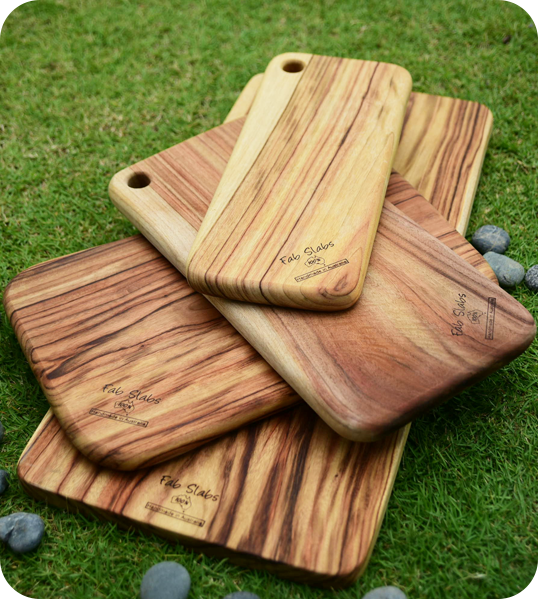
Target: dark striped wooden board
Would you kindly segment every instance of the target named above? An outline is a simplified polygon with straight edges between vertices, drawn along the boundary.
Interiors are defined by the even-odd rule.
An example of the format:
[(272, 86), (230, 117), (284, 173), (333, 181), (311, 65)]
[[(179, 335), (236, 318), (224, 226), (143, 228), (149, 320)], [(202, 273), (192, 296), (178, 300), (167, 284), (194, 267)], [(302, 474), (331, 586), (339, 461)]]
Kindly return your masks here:
[[(507, 363), (526, 349), (534, 337), (536, 327), (530, 313), (509, 294), (500, 289), (387, 201), (380, 221), (361, 300), (345, 312), (327, 313), (258, 305), (207, 296), (210, 301), (308, 404), (339, 434), (354, 441), (372, 441), (411, 421), (417, 415), (445, 400)], [(216, 128), (129, 167), (114, 176), (109, 188), (112, 200), (158, 250), (184, 274), (188, 252), (242, 126), (241, 119)]]
[(392, 165), (398, 144), (412, 83), (410, 74), (400, 66), (377, 62), (288, 52), (273, 58), (267, 67), (258, 93), (192, 246), (187, 267), (187, 278), (194, 289), (202, 293), (242, 301), (324, 311), (342, 310), (353, 305), (361, 294)]

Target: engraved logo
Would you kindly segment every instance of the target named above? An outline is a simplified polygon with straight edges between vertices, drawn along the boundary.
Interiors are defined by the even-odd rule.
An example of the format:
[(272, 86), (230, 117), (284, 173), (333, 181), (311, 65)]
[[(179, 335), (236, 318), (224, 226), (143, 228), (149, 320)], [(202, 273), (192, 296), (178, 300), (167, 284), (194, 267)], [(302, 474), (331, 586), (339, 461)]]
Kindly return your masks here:
[(177, 495), (179, 496), (174, 496), (171, 498), (171, 502), (174, 503), (178, 504), (180, 509), (184, 512), (191, 508), (192, 506), (191, 498), (185, 495)]
[(467, 313), (467, 317), (469, 321), (473, 324), (480, 324), (480, 317), (483, 316), (484, 312), (477, 309), (475, 309), (468, 312)]
[(126, 416), (130, 414), (131, 412), (135, 410), (135, 406), (134, 403), (132, 399), (123, 399), (125, 400), (121, 400), (114, 403), (114, 407), (123, 410)]
[(315, 255), (310, 257), (306, 260), (305, 265), (308, 267), (312, 267), (317, 265), (321, 266), (325, 266), (325, 262), (324, 258)]
[(145, 509), (168, 516), (168, 517), (183, 521), (199, 527), (204, 527), (206, 522), (205, 520), (188, 515), (183, 512), (179, 512), (177, 511), (148, 501), (145, 506)]

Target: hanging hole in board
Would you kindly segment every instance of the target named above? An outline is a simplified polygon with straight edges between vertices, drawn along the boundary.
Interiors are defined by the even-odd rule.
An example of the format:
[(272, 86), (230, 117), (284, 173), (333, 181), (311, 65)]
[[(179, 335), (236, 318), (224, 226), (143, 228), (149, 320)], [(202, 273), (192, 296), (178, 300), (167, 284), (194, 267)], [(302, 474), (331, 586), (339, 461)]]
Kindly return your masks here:
[(305, 68), (305, 64), (301, 61), (297, 60), (290, 60), (283, 63), (282, 68), (285, 72), (291, 73), (295, 73), (300, 72)]
[(136, 188), (137, 189), (147, 187), (150, 183), (150, 177), (143, 173), (136, 173), (131, 176), (127, 182), (127, 185), (132, 188)]

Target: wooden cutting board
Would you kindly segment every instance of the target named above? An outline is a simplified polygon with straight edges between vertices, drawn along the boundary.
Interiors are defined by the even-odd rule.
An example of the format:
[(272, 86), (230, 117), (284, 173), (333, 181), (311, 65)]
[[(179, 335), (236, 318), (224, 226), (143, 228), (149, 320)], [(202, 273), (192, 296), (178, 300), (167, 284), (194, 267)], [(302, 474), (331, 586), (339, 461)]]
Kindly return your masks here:
[[(460, 233), (465, 235), (493, 121), (492, 114), (485, 106), (478, 103), (421, 93), (412, 93), (407, 110), (406, 118), (393, 168), (406, 178)], [(253, 85), (260, 84), (256, 80)]]
[[(488, 108), (480, 103), (415, 92), (411, 92), (400, 141), (394, 163), (394, 169), (405, 177), (408, 182), (435, 207), (440, 214), (461, 234), (465, 235), (482, 166), (492, 129), (493, 117)], [(239, 105), (233, 108), (225, 122), (241, 118), (250, 107), (263, 80), (263, 74), (258, 74), (250, 80)]]
[[(299, 397), (233, 328), (202, 295), (192, 291), (184, 277), (140, 235), (36, 265), (19, 275), (6, 288), (5, 307), (25, 354), (61, 424), (76, 448), (94, 462), (113, 468), (126, 469), (140, 468), (164, 461), (247, 423), (283, 409), (299, 401)], [(386, 197), (405, 213), (464, 257), (491, 279), (496, 279), (487, 262), (399, 175), (393, 175)]]
[[(374, 443), (355, 443), (338, 436), (304, 404), (228, 435), (186, 455), (146, 469), (127, 473), (108, 470), (89, 461), (75, 449), (50, 410), (23, 453), (18, 466), (18, 475), (28, 494), (52, 504), (157, 534), (219, 556), (226, 556), (236, 563), (265, 569), (295, 580), (332, 586), (345, 586), (352, 583), (365, 569), (382, 522), (409, 428), (405, 427)], [(493, 274), (481, 256), (402, 180), (395, 179), (388, 191), (403, 210), (416, 213), (446, 243), (475, 264), (494, 280)], [(130, 244), (135, 251), (147, 243), (138, 237), (115, 243)], [(100, 248), (109, 253), (114, 244)]]
[[(361, 300), (350, 309), (336, 313), (304, 311), (251, 304), (207, 296), (213, 304), (245, 338), (322, 418), (341, 435), (354, 441), (372, 441), (405, 424), (427, 409), (445, 400), (507, 363), (529, 346), (535, 334), (535, 323), (525, 308), (386, 201), (380, 222)], [(118, 173), (110, 183), (110, 194), (115, 204), (169, 261), (184, 274), (188, 252), (241, 128), (241, 120), (221, 126), (158, 154)], [(467, 312), (477, 315), (473, 321)]]
[[(304, 406), (250, 426), (239, 433), (248, 446), (238, 447), (234, 434), (213, 443), (228, 452), (232, 442), (240, 453), (231, 456), (225, 471), (244, 474), (233, 479), (254, 481), (256, 486), (251, 495), (249, 486), (242, 491), (234, 484), (228, 484), (242, 510), (255, 498), (264, 511), (256, 510), (257, 522), (250, 516), (247, 523), (253, 534), (231, 535), (243, 521), (233, 505), (227, 519), (223, 512), (222, 522), (228, 521), (229, 541), (214, 546), (192, 539), (193, 527), (181, 519), (181, 532), (176, 532), (182, 508), (162, 514), (152, 505), (142, 508), (143, 520), (120, 515), (123, 505), (134, 505), (131, 489), (140, 488), (140, 476), (130, 485), (125, 474), (101, 470), (77, 454), (69, 444), (50, 412), (28, 445), (19, 464), (19, 476), (30, 494), (64, 508), (76, 509), (148, 531), (157, 531), (165, 537), (189, 544), (194, 543), (205, 551), (228, 552), (234, 561), (267, 568), (296, 579), (341, 586), (351, 583), (365, 568), (383, 518), (410, 425), (374, 444), (354, 444), (339, 438)], [(262, 502), (255, 458), (266, 448), (267, 429), (273, 441), (271, 458), (276, 457)], [(477, 265), (485, 263), (461, 238), (448, 230), (446, 224), (428, 217), (423, 223), (436, 229), (444, 242), (454, 241), (453, 249), (468, 258), (474, 254)], [(308, 498), (299, 488), (325, 490), (331, 484), (338, 483), (328, 501), (319, 501), (319, 494), (309, 509), (308, 518), (295, 506)], [(326, 539), (323, 544), (314, 544), (316, 551), (303, 551), (311, 536), (298, 544), (304, 525), (318, 539)], [(345, 456), (340, 470), (319, 480), (318, 468), (334, 468), (338, 455)], [(344, 473), (360, 478), (358, 492), (353, 493), (353, 486), (344, 484)], [(340, 526), (346, 519), (341, 516), (347, 510), (352, 517), (345, 522), (359, 532), (353, 536)], [(279, 506), (288, 507), (285, 518), (264, 518), (266, 513), (275, 515)], [(481, 162), (487, 143), (480, 143), (474, 159)], [(407, 212), (414, 203), (413, 197), (397, 205)], [(213, 444), (191, 453), (190, 458), (203, 451), (218, 451)], [(483, 272), (494, 281), (494, 276), (486, 265)], [(312, 438), (305, 453), (305, 437), (311, 434)], [(318, 472), (310, 468), (317, 455)], [(254, 77), (247, 87), (252, 90), (257, 82)], [(169, 464), (185, 463), (186, 456)], [(160, 466), (143, 472), (159, 472)], [(334, 538), (342, 551), (334, 550)], [(159, 518), (158, 526), (147, 521)], [(475, 135), (483, 136), (485, 131), (476, 130)], [(259, 480), (268, 480), (265, 471)], [(182, 499), (181, 504), (186, 508), (189, 502)], [(115, 480), (122, 490), (115, 491)], [(84, 481), (81, 489), (76, 480)], [(165, 476), (172, 476), (163, 472), (158, 480)], [(56, 472), (56, 464), (63, 465)], [(181, 505), (176, 498), (173, 505)], [(464, 255), (466, 247), (472, 250)], [(92, 507), (96, 503), (103, 507)]]
[(354, 304), (361, 293), (411, 88), (411, 77), (405, 69), (392, 64), (305, 54), (289, 53), (275, 57), (269, 64), (257, 95), (194, 242), (187, 265), (188, 280), (193, 288), (201, 293), (250, 302), (325, 311), (342, 310)]

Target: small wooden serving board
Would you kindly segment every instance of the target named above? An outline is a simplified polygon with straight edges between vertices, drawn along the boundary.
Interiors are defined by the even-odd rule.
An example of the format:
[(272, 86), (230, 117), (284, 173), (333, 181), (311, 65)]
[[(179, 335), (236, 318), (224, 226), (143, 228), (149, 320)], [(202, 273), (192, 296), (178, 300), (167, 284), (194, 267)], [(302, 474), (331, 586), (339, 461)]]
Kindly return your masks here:
[[(350, 309), (336, 313), (327, 313), (249, 304), (208, 296), (209, 300), (316, 412), (343, 437), (358, 441), (372, 441), (405, 424), (425, 410), (447, 399), (500, 367), (524, 351), (534, 338), (535, 324), (527, 310), (513, 298), (484, 277), (440, 242), (406, 217), (389, 202), (385, 202), (361, 300)], [(189, 249), (241, 129), (240, 120), (216, 128), (143, 161), (115, 175), (110, 185), (111, 198), (118, 207), (168, 260), (184, 273)], [(140, 180), (150, 183), (144, 187), (137, 187)]]
[(411, 77), (405, 69), (392, 64), (305, 54), (287, 53), (276, 57), (269, 63), (259, 90), (194, 242), (187, 266), (187, 277), (192, 287), (201, 293), (250, 302), (325, 311), (341, 310), (355, 304), (361, 292), (411, 89)]
[[(108, 470), (93, 463), (76, 451), (50, 410), (23, 453), (18, 466), (18, 476), (29, 494), (59, 507), (81, 512), (160, 535), (218, 556), (226, 556), (236, 563), (266, 569), (294, 580), (336, 587), (351, 584), (365, 569), (381, 525), (409, 430), (407, 426), (374, 443), (356, 443), (345, 440), (333, 431), (306, 406), (302, 405), (223, 437), (186, 455), (146, 469), (128, 473)], [(395, 178), (388, 192), (398, 206), (419, 219), (446, 244), (475, 264), (494, 280), (494, 275), (483, 258), (401, 179)], [(139, 237), (122, 241), (136, 249), (147, 243)], [(106, 252), (115, 245), (110, 244), (102, 249)]]

